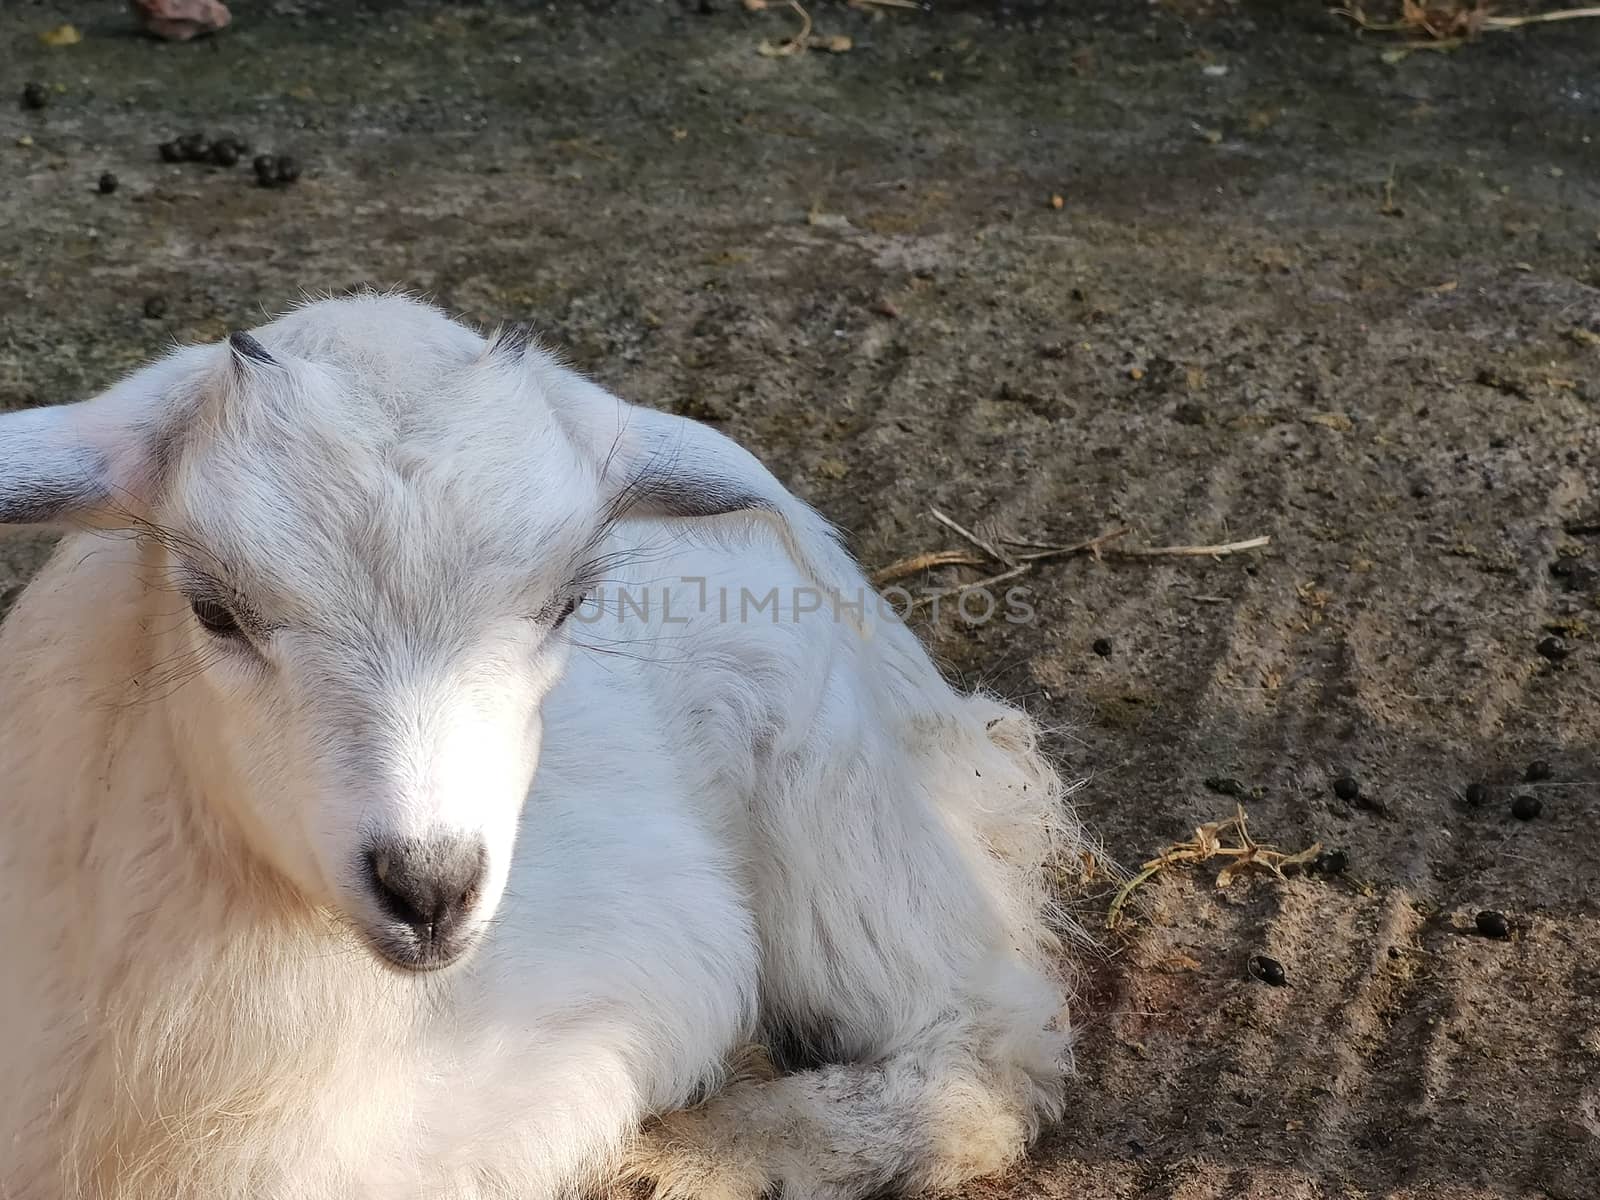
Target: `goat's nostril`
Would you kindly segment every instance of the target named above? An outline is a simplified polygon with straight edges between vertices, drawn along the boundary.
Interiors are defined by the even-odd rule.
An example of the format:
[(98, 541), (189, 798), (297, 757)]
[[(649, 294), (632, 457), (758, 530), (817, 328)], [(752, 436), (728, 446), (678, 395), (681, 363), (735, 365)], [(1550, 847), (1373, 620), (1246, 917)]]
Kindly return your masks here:
[(424, 954), (444, 953), (451, 945), (479, 900), (487, 857), (483, 845), (475, 840), (452, 837), (388, 841), (371, 847), (365, 855), (366, 881), (381, 909), (392, 921), (411, 927)]

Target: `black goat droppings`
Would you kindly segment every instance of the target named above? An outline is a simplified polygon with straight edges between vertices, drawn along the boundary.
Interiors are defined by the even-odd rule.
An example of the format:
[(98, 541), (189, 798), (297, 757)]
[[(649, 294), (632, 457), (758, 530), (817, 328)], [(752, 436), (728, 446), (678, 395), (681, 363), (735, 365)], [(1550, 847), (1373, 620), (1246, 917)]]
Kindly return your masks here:
[(1501, 912), (1490, 910), (1478, 912), (1475, 919), (1476, 930), (1483, 936), (1492, 939), (1506, 939), (1509, 935), (1509, 925), (1506, 917)]
[(1248, 960), (1247, 969), (1251, 977), (1275, 987), (1286, 986), (1287, 982), (1285, 969), (1279, 961), (1263, 955), (1254, 955)]

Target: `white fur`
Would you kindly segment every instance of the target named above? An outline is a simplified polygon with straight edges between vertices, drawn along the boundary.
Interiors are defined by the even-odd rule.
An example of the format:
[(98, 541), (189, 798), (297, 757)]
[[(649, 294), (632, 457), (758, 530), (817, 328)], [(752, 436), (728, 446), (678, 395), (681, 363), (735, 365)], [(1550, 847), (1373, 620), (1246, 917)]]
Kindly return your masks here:
[[(624, 1177), (648, 1177), (664, 1195), (752, 1199), (779, 1182), (791, 1200), (944, 1187), (1004, 1166), (1059, 1108), (1068, 1047), (1046, 903), (1045, 858), (1074, 834), (1027, 717), (993, 700), (953, 694), (905, 627), (873, 611), (738, 616), (739, 591), (867, 587), (824, 524), (732, 443), (700, 426), (625, 406), (533, 349), (495, 344), (409, 299), (370, 296), (314, 303), (254, 332), (273, 363), (221, 345), (184, 349), (88, 403), (0, 417), (0, 519), (79, 524), (0, 630), (0, 1196), (8, 1200), (543, 1200)], [(380, 918), (355, 866), (364, 838), (441, 832), (483, 839), (489, 865), (469, 954), (440, 972), (404, 973), (373, 951)], [(247, 641), (216, 638), (193, 618), (187, 594), (221, 584), (246, 620)], [(735, 1071), (754, 1045), (818, 1060), (788, 1073)], [(576, 577), (593, 597), (572, 621), (552, 624)]]

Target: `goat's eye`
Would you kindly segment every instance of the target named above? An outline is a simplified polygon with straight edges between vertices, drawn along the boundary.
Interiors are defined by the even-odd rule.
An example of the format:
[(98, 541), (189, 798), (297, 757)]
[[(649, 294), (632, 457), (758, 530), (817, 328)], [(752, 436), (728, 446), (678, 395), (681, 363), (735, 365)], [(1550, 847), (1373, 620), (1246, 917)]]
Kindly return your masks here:
[(237, 619), (227, 606), (215, 600), (202, 598), (191, 600), (191, 606), (196, 618), (202, 626), (212, 633), (221, 636), (234, 636), (242, 633)]
[(579, 596), (567, 600), (557, 614), (551, 628), (560, 628), (573, 614), (582, 601), (583, 597)]

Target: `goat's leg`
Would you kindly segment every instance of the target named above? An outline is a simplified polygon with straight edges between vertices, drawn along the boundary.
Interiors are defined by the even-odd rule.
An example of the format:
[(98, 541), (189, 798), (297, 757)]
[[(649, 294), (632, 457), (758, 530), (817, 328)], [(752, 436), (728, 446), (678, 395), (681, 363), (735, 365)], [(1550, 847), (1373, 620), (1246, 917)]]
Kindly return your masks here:
[(1059, 1078), (1028, 1067), (1065, 1056), (1064, 1038), (1042, 1034), (1038, 1045), (1020, 1048), (1005, 1036), (987, 1043), (982, 1029), (994, 1016), (974, 1010), (936, 1026), (874, 1064), (831, 1065), (776, 1078), (739, 1080), (696, 1107), (672, 1113), (646, 1127), (628, 1156), (627, 1176), (653, 1182), (657, 1200), (752, 1200), (781, 1191), (784, 1200), (854, 1200), (888, 1190), (916, 1193), (949, 1189), (967, 1180), (1001, 1170), (1021, 1155), (1042, 1121), (1060, 1112)]
[(1056, 978), (1043, 866), (1053, 848), (1073, 843), (1055, 774), (1037, 751), (1032, 723), (1016, 711), (985, 700), (958, 700), (917, 720), (862, 723), (871, 706), (861, 700), (829, 704), (809, 719), (804, 747), (790, 752), (749, 797), (750, 890), (762, 944), (762, 1035), (783, 1060), (791, 1049), (812, 1068), (776, 1078), (739, 1080), (697, 1107), (666, 1115), (643, 1132), (629, 1161), (629, 1174), (655, 1182), (660, 1200), (753, 1200), (779, 1187), (788, 1200), (855, 1200), (887, 1189), (934, 1192), (1001, 1169), (1019, 1157), (1041, 1123), (1058, 1115), (1068, 1056), (1062, 982)]

